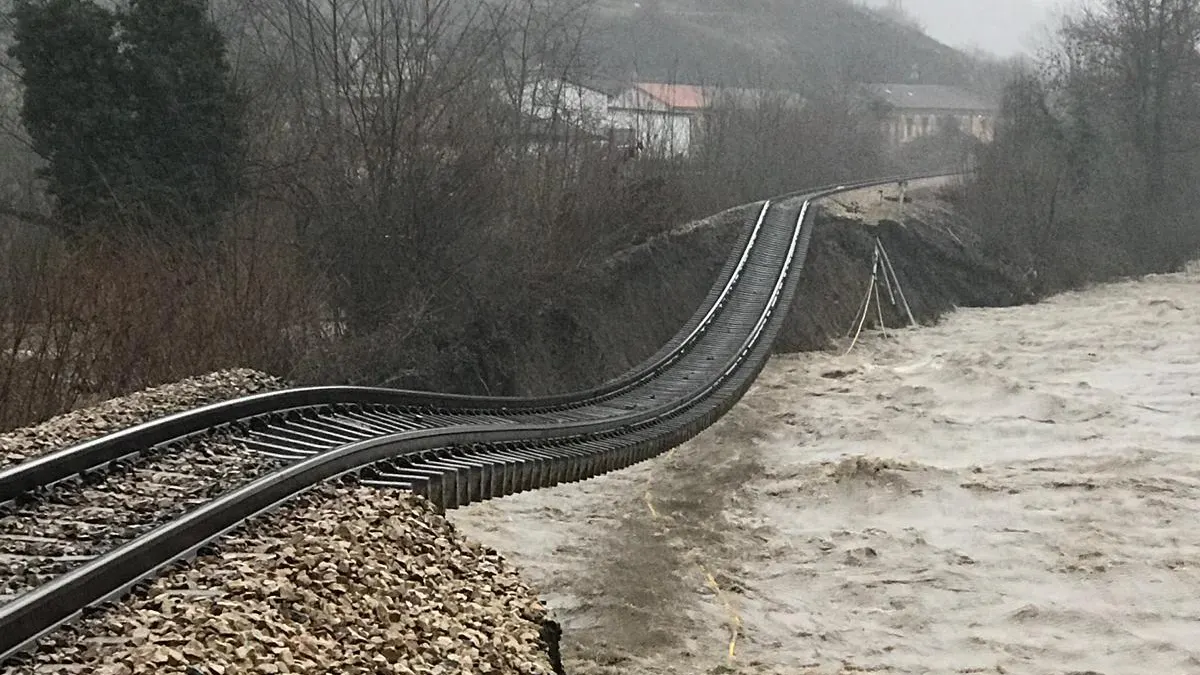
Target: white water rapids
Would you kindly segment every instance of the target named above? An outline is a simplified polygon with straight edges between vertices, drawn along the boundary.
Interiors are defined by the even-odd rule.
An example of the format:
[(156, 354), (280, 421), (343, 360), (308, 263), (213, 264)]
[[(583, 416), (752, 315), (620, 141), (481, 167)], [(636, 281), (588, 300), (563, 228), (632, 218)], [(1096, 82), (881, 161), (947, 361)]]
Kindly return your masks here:
[[(1063, 295), (1036, 306), (958, 311), (936, 326), (866, 337), (851, 354), (817, 353), (777, 357), (737, 408), (710, 431), (664, 457), (597, 480), (470, 507), (454, 517), (470, 536), (501, 549), (538, 585), (562, 622), (568, 673), (1093, 673), (1116, 675), (1200, 673), (1200, 267), (1186, 273), (1150, 277)], [(728, 657), (729, 636), (736, 635), (733, 660)]]

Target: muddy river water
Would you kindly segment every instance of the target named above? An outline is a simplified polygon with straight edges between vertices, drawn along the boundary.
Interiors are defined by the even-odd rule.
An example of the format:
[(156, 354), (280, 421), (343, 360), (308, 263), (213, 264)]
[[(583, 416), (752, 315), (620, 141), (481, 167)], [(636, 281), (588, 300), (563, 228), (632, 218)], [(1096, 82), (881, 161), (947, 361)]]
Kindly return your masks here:
[(1200, 267), (1187, 272), (1119, 283), (1063, 295), (1033, 307), (959, 310), (936, 326), (866, 336), (848, 356), (835, 351), (776, 357), (736, 409), (697, 439), (653, 461), (595, 480), (469, 507), (451, 516), (465, 534), (503, 551), (539, 589), (563, 626), (567, 673), (1094, 673), (1106, 675), (1200, 673)]

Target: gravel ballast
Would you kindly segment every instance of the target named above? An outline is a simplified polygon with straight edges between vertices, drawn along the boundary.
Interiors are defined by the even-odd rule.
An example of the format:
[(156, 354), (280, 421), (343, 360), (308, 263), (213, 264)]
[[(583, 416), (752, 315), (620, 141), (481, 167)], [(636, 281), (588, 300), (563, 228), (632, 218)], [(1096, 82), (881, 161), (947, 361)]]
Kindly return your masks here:
[(252, 673), (396, 673), (406, 675), (474, 673), (547, 675), (553, 672), (539, 636), (545, 611), (533, 592), (494, 550), (463, 540), (448, 521), (425, 500), (397, 491), (329, 486), (316, 489), (273, 514), (254, 521), (219, 542), (216, 548), (177, 568), (117, 604), (45, 638), (35, 660), (14, 668), (17, 673), (91, 672), (100, 675), (132, 675), (144, 673), (184, 673), (194, 675)]
[[(245, 449), (225, 432), (205, 439), (194, 439), (169, 447), (155, 449), (80, 477), (75, 476), (29, 498), (0, 506), (0, 605), (33, 588), (277, 466), (279, 462)], [(37, 426), (13, 431), (0, 438), (7, 462), (36, 456), (170, 413), (265, 390), (281, 388), (282, 381), (251, 369), (219, 372), (151, 389), (59, 416)]]
[(0, 606), (13, 597), (76, 567), (278, 466), (278, 462), (242, 447), (223, 435), (147, 455), (120, 469), (97, 472), (85, 480), (75, 477), (62, 482), (32, 500), (0, 505)]
[(0, 466), (15, 464), (37, 456), (164, 416), (204, 405), (252, 394), (285, 388), (286, 383), (278, 378), (252, 369), (232, 369), (207, 374), (147, 389), (57, 416), (37, 425), (14, 430), (0, 435)]

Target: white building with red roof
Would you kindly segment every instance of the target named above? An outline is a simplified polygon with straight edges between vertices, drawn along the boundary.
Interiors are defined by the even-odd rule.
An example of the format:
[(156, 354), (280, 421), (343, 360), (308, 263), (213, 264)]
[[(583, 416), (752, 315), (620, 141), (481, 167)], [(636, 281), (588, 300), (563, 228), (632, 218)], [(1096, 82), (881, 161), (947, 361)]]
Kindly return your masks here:
[(711, 97), (705, 88), (694, 85), (651, 83), (634, 83), (609, 101), (609, 122), (614, 128), (627, 129), (643, 151), (658, 155), (672, 157), (688, 154), (699, 134), (700, 116), (711, 104)]
[(631, 155), (644, 154), (661, 157), (687, 156), (695, 151), (704, 131), (707, 114), (725, 107), (754, 108), (767, 102), (788, 107), (803, 107), (803, 98), (797, 93), (756, 89), (706, 87), (697, 85), (642, 82), (620, 84), (610, 80), (537, 80), (526, 92), (525, 111), (540, 119), (555, 119), (568, 121), (629, 151)]

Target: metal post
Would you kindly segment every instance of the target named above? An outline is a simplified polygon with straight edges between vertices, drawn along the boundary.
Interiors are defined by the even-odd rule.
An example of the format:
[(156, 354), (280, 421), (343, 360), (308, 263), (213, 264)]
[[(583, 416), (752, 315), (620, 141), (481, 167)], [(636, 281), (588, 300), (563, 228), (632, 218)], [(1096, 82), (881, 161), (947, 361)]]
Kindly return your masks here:
[(886, 270), (890, 273), (895, 283), (896, 288), (910, 323), (911, 328), (919, 325), (916, 321), (912, 313), (897, 276), (891, 263), (890, 258), (881, 242), (878, 242), (878, 249), (882, 256)]

